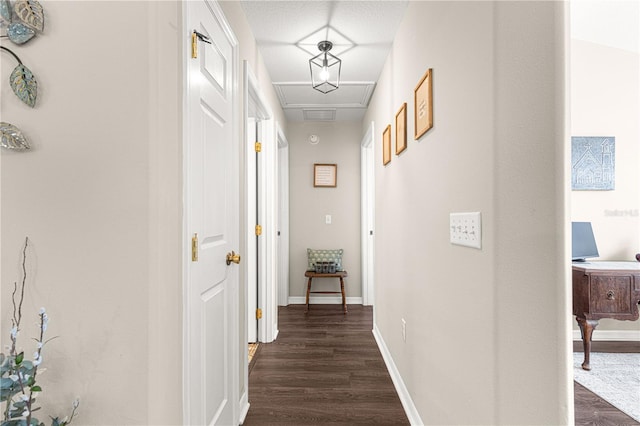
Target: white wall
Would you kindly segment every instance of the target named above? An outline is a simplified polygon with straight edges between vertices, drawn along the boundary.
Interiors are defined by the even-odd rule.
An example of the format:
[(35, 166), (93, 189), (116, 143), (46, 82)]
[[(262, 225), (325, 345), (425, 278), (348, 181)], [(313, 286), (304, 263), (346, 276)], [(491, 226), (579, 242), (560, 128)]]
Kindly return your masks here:
[[(614, 191), (571, 191), (572, 220), (592, 222), (601, 260), (624, 260), (633, 261), (636, 253), (640, 252), (640, 131), (638, 118), (640, 114), (640, 56), (638, 48), (640, 37), (640, 5), (636, 2), (573, 2), (572, 7), (571, 84), (572, 136), (616, 136), (616, 182)], [(600, 330), (640, 330), (640, 322), (618, 321), (603, 319), (594, 334), (594, 339), (599, 339)], [(593, 20), (593, 13), (600, 17)]]
[[(638, 49), (630, 50), (589, 40), (573, 39), (571, 47), (572, 113), (572, 136), (616, 136), (616, 186), (614, 191), (572, 191), (572, 220), (592, 222), (602, 260), (633, 260), (640, 249), (640, 170), (638, 166), (640, 157), (640, 134), (638, 118), (640, 114), (640, 55)], [(638, 4), (626, 2), (625, 7), (635, 5), (635, 21), (629, 26), (627, 35), (623, 40), (637, 41), (640, 36), (640, 16)], [(571, 7), (573, 12), (594, 2), (583, 4), (579, 2)], [(607, 2), (607, 9), (615, 9), (620, 6), (620, 2)], [(591, 21), (591, 27), (601, 27), (599, 23)]]
[[(343, 268), (348, 271), (349, 277), (345, 280), (347, 297), (362, 297), (360, 262), (360, 142), (362, 138), (360, 123), (327, 122), (291, 122), (289, 126), (288, 138), (290, 149), (290, 297), (302, 297), (306, 295), (306, 279), (303, 274), (307, 268), (307, 248), (320, 249), (344, 249)], [(313, 183), (313, 163), (328, 164), (337, 164), (337, 188), (314, 188)], [(315, 280), (313, 286), (313, 290), (334, 291), (339, 288), (336, 280)], [(319, 135), (320, 141), (317, 145), (309, 144), (308, 138), (312, 134)], [(325, 215), (332, 215), (332, 224), (325, 223)]]
[[(29, 110), (18, 103), (7, 85), (2, 85), (2, 119), (19, 125), (32, 141), (33, 151), (22, 153), (2, 152), (2, 342), (8, 337), (10, 306), (10, 283), (18, 279), (20, 247), (26, 235), (33, 241), (29, 269), (32, 279), (28, 286), (22, 343), (29, 354), (37, 308), (45, 305), (50, 315), (49, 337), (60, 336), (45, 347), (43, 366), (48, 370), (40, 378), (43, 386), (41, 420), (47, 421), (47, 414), (65, 414), (73, 397), (81, 397), (79, 424), (142, 424), (181, 423), (181, 239), (180, 69), (177, 29), (180, 25), (180, 5), (173, 2), (45, 2), (46, 31), (28, 44), (14, 48), (39, 79), (39, 96), (36, 108)], [(2, 75), (6, 77), (14, 65), (3, 53)]]
[[(376, 207), (375, 324), (389, 350), (424, 424), (566, 424), (572, 422), (569, 321), (568, 263), (564, 241), (566, 235), (564, 113), (564, 5), (549, 2), (410, 2), (363, 123), (376, 122), (376, 143), (381, 146), (382, 129), (392, 122), (401, 103), (407, 101), (409, 148), (383, 167), (380, 153), (376, 161)], [(413, 89), (427, 68), (433, 68), (434, 127), (418, 141), (413, 141)], [(449, 244), (449, 212), (482, 211), (483, 243), (482, 251)], [(406, 320), (407, 340), (402, 341), (401, 318)]]

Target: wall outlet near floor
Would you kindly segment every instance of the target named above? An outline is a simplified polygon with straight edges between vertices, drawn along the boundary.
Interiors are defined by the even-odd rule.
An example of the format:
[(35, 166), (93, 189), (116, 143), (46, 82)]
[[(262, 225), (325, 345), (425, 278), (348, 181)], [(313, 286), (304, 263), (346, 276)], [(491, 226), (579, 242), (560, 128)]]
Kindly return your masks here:
[(401, 319), (402, 325), (402, 337), (404, 342), (406, 342), (406, 322), (404, 318)]
[(453, 244), (482, 249), (482, 237), (481, 214), (480, 212), (470, 212), (468, 213), (450, 213), (450, 223), (449, 227), (450, 233), (450, 242)]

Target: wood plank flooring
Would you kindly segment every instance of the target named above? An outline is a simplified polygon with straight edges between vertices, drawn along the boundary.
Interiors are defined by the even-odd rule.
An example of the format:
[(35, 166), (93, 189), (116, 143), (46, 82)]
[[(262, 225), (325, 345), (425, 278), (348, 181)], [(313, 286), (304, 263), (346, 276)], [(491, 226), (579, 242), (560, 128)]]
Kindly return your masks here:
[[(249, 378), (249, 399), (251, 404), (244, 426), (293, 425), (405, 425), (409, 424), (372, 334), (372, 308), (350, 304), (348, 315), (343, 315), (340, 305), (311, 305), (309, 313), (304, 314), (304, 304), (279, 308), (279, 336), (275, 343), (261, 345), (252, 363)], [(623, 426), (640, 424), (575, 381), (575, 425), (580, 426)], [(640, 345), (636, 342), (592, 342), (593, 352), (640, 352)], [(574, 352), (582, 351), (582, 342), (574, 342)]]
[(275, 342), (261, 345), (249, 377), (249, 395), (250, 407), (244, 426), (265, 425), (408, 425), (409, 423), (372, 334), (372, 308), (350, 304), (348, 314), (342, 314), (342, 305), (311, 305), (309, 313), (305, 314), (303, 304), (279, 308), (279, 335)]
[[(578, 383), (574, 382), (575, 426), (617, 426), (640, 425), (639, 423), (601, 398)], [(592, 352), (605, 352), (640, 353), (640, 344), (637, 342), (604, 342), (592, 341)], [(574, 342), (574, 352), (583, 352), (582, 342)]]

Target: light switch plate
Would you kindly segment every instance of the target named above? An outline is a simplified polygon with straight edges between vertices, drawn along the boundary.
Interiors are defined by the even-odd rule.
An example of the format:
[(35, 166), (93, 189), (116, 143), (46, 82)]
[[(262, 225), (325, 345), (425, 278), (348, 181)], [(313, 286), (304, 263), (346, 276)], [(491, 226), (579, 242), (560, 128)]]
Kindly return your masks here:
[(470, 212), (466, 213), (450, 213), (450, 242), (453, 244), (482, 249), (482, 237), (481, 214), (480, 212)]
[(325, 215), (325, 223), (327, 224), (331, 224), (332, 222), (332, 216), (330, 215)]

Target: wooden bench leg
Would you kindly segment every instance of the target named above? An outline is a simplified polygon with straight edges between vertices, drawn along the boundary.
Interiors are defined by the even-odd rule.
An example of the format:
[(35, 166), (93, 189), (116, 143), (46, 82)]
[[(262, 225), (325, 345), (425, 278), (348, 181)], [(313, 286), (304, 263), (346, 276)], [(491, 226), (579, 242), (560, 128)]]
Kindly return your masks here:
[(345, 292), (344, 281), (342, 277), (340, 277), (340, 284), (341, 288), (342, 300), (343, 310), (345, 314), (347, 313), (347, 309)]
[(308, 280), (306, 296), (306, 306), (305, 313), (308, 312), (309, 308), (310, 291), (312, 282), (312, 277), (309, 277)]

